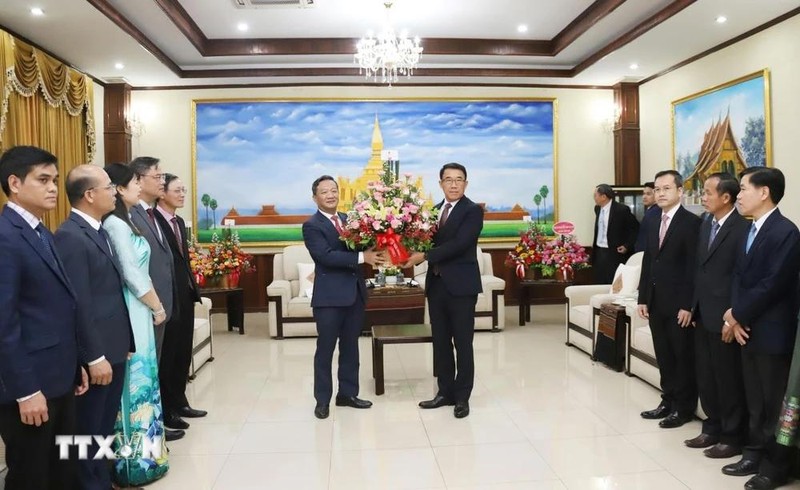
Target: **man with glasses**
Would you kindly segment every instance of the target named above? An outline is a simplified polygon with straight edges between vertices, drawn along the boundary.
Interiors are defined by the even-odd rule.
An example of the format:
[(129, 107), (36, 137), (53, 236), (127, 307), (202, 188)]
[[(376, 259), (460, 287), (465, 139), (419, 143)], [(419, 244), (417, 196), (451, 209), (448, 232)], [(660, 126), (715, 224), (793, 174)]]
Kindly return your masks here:
[(660, 214), (650, 219), (646, 246), (644, 252), (639, 288), (638, 313), (642, 318), (648, 318), (661, 380), (662, 400), (656, 409), (641, 412), (641, 416), (646, 419), (663, 419), (658, 423), (661, 428), (677, 428), (691, 420), (697, 405), (697, 392), (694, 365), (694, 333), (691, 327), (697, 244), (701, 219), (681, 206), (683, 183), (681, 175), (673, 170), (657, 172), (655, 180), (655, 194)]
[[(76, 434), (110, 436), (114, 431), (114, 426), (121, 402), (128, 353), (135, 351), (133, 333), (123, 293), (123, 283), (120, 266), (101, 222), (104, 216), (114, 210), (116, 190), (103, 168), (92, 165), (81, 165), (71, 170), (67, 176), (65, 187), (72, 210), (69, 217), (55, 233), (56, 248), (77, 297), (77, 326), (80, 362), (88, 367), (91, 389), (76, 401)], [(80, 460), (78, 470), (80, 489), (111, 488), (111, 476), (106, 460)], [(88, 454), (95, 454), (100, 447), (94, 442)]]
[(172, 253), (174, 269), (174, 302), (175, 306), (172, 317), (166, 324), (162, 358), (159, 370), (165, 425), (178, 429), (189, 429), (189, 424), (180, 417), (197, 418), (207, 415), (206, 411), (191, 408), (185, 393), (188, 373), (192, 357), (194, 325), (194, 303), (201, 301), (194, 275), (190, 268), (186, 226), (183, 218), (177, 215), (177, 210), (184, 207), (186, 190), (182, 182), (177, 176), (167, 173), (164, 177), (164, 190), (158, 201), (155, 217)]
[[(163, 233), (155, 220), (155, 208), (156, 202), (163, 192), (164, 182), (164, 177), (159, 165), (159, 159), (153, 157), (145, 156), (135, 158), (129, 165), (134, 172), (138, 176), (141, 189), (139, 204), (131, 208), (131, 220), (149, 244), (151, 250), (149, 266), (149, 274), (155, 290), (162, 304), (166, 314), (166, 320), (162, 323), (154, 326), (158, 362), (161, 366), (164, 339), (166, 326), (174, 314), (174, 267), (172, 253)], [(182, 431), (166, 431), (166, 440), (174, 440), (183, 436)], [(180, 428), (168, 425), (165, 419), (165, 425), (173, 430)]]
[(439, 227), (433, 239), (433, 248), (426, 253), (415, 252), (403, 267), (410, 267), (427, 260), (426, 293), (428, 300), (433, 339), (435, 370), (438, 383), (438, 392), (433, 399), (420, 402), (419, 406), (425, 410), (454, 405), (454, 416), (460, 419), (469, 415), (469, 400), (474, 382), (473, 339), (477, 296), (482, 290), (477, 257), (477, 242), (483, 226), (483, 209), (464, 195), (468, 184), (466, 167), (458, 163), (447, 163), (440, 170), (440, 185), (446, 198), (436, 206), (440, 209)]

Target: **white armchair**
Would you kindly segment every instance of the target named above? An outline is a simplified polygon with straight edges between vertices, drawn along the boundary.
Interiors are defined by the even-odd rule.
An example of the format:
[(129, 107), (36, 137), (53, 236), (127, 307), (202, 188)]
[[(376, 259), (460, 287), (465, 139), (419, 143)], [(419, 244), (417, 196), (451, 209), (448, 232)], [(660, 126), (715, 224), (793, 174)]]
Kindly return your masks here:
[(273, 255), (273, 281), (267, 286), (267, 293), (269, 308), (269, 329), (271, 337), (281, 339), (288, 336), (317, 336), (316, 327), (311, 306), (311, 300), (301, 291), (298, 264), (314, 264), (310, 254), (304, 245), (294, 245), (284, 248), (283, 253)]
[[(565, 323), (566, 345), (574, 346), (593, 357), (597, 331), (596, 328), (599, 309), (602, 304), (611, 302), (615, 300), (631, 296), (623, 294), (610, 294), (611, 284), (604, 285), (578, 285), (565, 288), (565, 295), (568, 301), (568, 315)], [(641, 267), (643, 253), (639, 252), (629, 258), (625, 265)], [(628, 278), (638, 290), (638, 273), (636, 277)]]
[[(493, 267), (491, 259), (491, 254), (482, 252), (481, 248), (477, 246), (477, 256), (483, 292), (478, 295), (476, 307), (475, 329), (498, 331), (503, 329), (505, 325), (505, 306), (504, 299), (505, 281), (493, 274)], [(413, 268), (415, 280), (424, 288), (428, 265), (427, 261)], [(428, 306), (426, 300), (425, 315), (425, 323), (430, 323)]]
[(196, 374), (205, 363), (213, 361), (213, 330), (211, 320), (210, 311), (212, 307), (212, 303), (210, 299), (206, 297), (202, 297), (200, 303), (195, 303), (195, 313), (192, 358), (190, 368), (190, 379), (194, 379)]

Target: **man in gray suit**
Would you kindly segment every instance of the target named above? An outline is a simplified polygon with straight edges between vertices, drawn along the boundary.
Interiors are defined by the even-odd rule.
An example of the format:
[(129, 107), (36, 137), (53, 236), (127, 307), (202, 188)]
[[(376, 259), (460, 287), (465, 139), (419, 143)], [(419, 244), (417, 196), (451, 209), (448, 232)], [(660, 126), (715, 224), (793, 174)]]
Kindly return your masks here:
[(173, 315), (174, 283), (173, 257), (167, 241), (155, 220), (155, 203), (163, 191), (164, 181), (164, 176), (159, 166), (159, 159), (152, 157), (137, 157), (129, 165), (138, 176), (141, 189), (139, 204), (131, 208), (131, 219), (149, 244), (151, 249), (149, 272), (153, 285), (166, 313), (166, 322), (154, 326), (158, 359), (160, 363), (165, 330), (165, 326)]

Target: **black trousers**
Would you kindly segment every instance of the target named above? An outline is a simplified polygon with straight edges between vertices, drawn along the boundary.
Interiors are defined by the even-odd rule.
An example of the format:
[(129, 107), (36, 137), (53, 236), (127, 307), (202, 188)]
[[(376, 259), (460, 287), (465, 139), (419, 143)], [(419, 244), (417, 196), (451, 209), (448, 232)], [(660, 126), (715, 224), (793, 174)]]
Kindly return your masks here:
[(345, 397), (351, 397), (359, 395), (359, 360), (358, 339), (363, 326), (365, 307), (364, 299), (358, 294), (355, 304), (345, 307), (313, 307), (313, 312), (318, 334), (314, 362), (314, 396), (318, 405), (328, 405), (333, 395), (332, 366), (333, 355), (338, 341), (339, 352), (338, 363), (338, 395)]
[(69, 490), (73, 488), (77, 474), (74, 460), (59, 460), (59, 448), (55, 443), (55, 435), (67, 435), (71, 436), (75, 434), (75, 396), (70, 392), (62, 396), (47, 400), (49, 421), (39, 426), (23, 424), (20, 418), (19, 406), (16, 402), (0, 405), (0, 434), (6, 447), (6, 455), (7, 473), (5, 483), (5, 490)]
[(619, 265), (624, 262), (624, 256), (620, 254), (614, 249), (597, 247), (594, 251), (594, 260), (592, 267), (594, 274), (594, 280), (595, 284), (612, 284), (616, 270)]
[(745, 347), (742, 351), (742, 368), (744, 385), (749, 417), (748, 439), (743, 451), (743, 458), (760, 462), (764, 455), (767, 445), (774, 440), (774, 434), (786, 389), (791, 361), (791, 354), (778, 355), (755, 353)]
[(742, 375), (741, 348), (737, 342), (725, 343), (721, 340), (721, 333), (708, 331), (703, 325), (702, 318), (698, 318), (695, 330), (695, 344), (697, 380), (700, 401), (707, 418), (703, 423), (703, 433), (719, 437), (721, 443), (738, 446), (743, 446), (747, 431), (747, 412)]
[(648, 316), (661, 380), (662, 400), (673, 411), (678, 411), (681, 416), (689, 416), (694, 413), (697, 405), (697, 393), (694, 363), (694, 332), (692, 327), (682, 328), (677, 324), (677, 311), (673, 314), (662, 314), (655, 307)]
[[(83, 395), (76, 398), (76, 430), (78, 435), (96, 435), (109, 436), (114, 434), (114, 426), (119, 411), (127, 366), (126, 361), (112, 365), (112, 382), (107, 386), (90, 385), (90, 389)], [(98, 460), (78, 460), (78, 477), (80, 490), (108, 490), (112, 486), (109, 461), (104, 459)], [(98, 451), (98, 446), (94, 440), (89, 449), (89, 455), (93, 456)]]
[(194, 301), (189, 293), (176, 295), (174, 299), (179, 303), (173, 314), (172, 318), (166, 323), (162, 353), (159, 363), (159, 377), (162, 399), (163, 410), (165, 414), (172, 414), (179, 409), (189, 405), (185, 392), (188, 379), (192, 356), (194, 325)]
[(437, 377), (439, 395), (457, 402), (469, 400), (474, 384), (474, 364), (473, 341), (477, 295), (455, 296), (450, 293), (439, 276), (431, 276), (430, 282), (426, 285), (433, 340), (434, 362), (434, 371)]

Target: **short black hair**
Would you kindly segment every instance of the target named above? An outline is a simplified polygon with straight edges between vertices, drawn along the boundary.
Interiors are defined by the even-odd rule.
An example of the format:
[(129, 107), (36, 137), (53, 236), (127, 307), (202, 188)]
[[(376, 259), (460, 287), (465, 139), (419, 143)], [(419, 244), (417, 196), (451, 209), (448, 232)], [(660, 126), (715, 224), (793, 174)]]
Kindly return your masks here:
[(311, 187), (312, 191), (312, 196), (316, 196), (316, 191), (320, 183), (327, 180), (332, 181), (337, 184), (337, 190), (338, 188), (338, 183), (336, 183), (336, 181), (332, 176), (328, 175), (323, 175), (314, 180)]
[(173, 181), (178, 179), (178, 176), (174, 174), (168, 173), (164, 173), (164, 190), (166, 191), (168, 188), (170, 183)]
[[(132, 167), (123, 163), (112, 163), (105, 166), (104, 169), (108, 175), (112, 183), (116, 186), (127, 187), (132, 180), (138, 177)], [(115, 209), (103, 218), (105, 219), (112, 214), (124, 221), (130, 227), (134, 234), (140, 235), (138, 228), (132, 222), (129, 216), (129, 212), (120, 193), (116, 193)]]
[(616, 194), (611, 185), (607, 184), (599, 184), (595, 189), (598, 194), (603, 195), (612, 200), (614, 199)]
[(679, 172), (675, 170), (664, 170), (658, 172), (655, 176), (654, 181), (661, 177), (666, 175), (672, 175), (677, 188), (681, 188), (683, 185), (683, 179)]
[(158, 158), (146, 156), (141, 156), (143, 157), (138, 157), (132, 160), (129, 165), (135, 173), (139, 176), (143, 176), (153, 167), (157, 166), (160, 161)]
[(650, 181), (651, 182), (645, 182), (643, 186), (643, 187), (653, 189), (655, 188), (655, 186), (654, 182)]
[(745, 175), (749, 175), (749, 183), (756, 187), (765, 187), (769, 188), (771, 201), (776, 205), (780, 202), (785, 192), (785, 178), (783, 173), (777, 168), (759, 167), (749, 167), (739, 174), (740, 181)]
[(0, 158), (0, 184), (6, 196), (10, 196), (10, 188), (8, 182), (9, 177), (13, 175), (24, 181), (27, 176), (34, 167), (44, 165), (57, 165), (58, 161), (54, 155), (40, 148), (33, 146), (15, 146), (4, 152)]
[(453, 169), (460, 170), (464, 175), (464, 179), (467, 180), (467, 171), (465, 167), (461, 164), (456, 162), (451, 162), (443, 165), (439, 173), (439, 177), (442, 181), (445, 170), (449, 169)]
[(707, 179), (715, 178), (719, 179), (716, 188), (716, 190), (719, 195), (728, 194), (731, 199), (731, 203), (734, 203), (740, 190), (740, 186), (738, 181), (732, 174), (725, 172), (717, 172), (709, 175)]
[(80, 202), (86, 192), (91, 188), (97, 185), (98, 183), (94, 177), (85, 173), (82, 175), (76, 177), (76, 175), (84, 171), (79, 167), (74, 167), (67, 175), (65, 185), (65, 189), (68, 200), (71, 206), (74, 207)]

